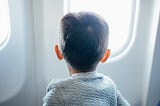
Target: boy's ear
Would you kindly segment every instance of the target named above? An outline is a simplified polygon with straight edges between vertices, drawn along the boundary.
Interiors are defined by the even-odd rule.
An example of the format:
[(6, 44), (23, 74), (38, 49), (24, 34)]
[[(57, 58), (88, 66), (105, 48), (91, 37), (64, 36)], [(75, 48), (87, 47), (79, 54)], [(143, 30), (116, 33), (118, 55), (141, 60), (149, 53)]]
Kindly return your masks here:
[(102, 62), (100, 63), (104, 63), (109, 57), (111, 53), (111, 50), (109, 49), (107, 49), (104, 55), (100, 61)]
[(63, 59), (63, 56), (59, 49), (58, 45), (55, 45), (55, 52), (56, 54), (58, 59), (61, 60)]

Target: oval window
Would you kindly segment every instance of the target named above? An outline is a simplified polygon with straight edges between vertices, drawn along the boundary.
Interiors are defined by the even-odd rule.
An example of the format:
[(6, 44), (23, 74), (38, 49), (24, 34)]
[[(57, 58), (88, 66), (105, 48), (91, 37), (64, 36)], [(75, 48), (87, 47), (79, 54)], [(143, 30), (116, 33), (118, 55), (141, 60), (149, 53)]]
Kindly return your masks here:
[(109, 44), (109, 48), (110, 48), (112, 52), (112, 56), (115, 56), (121, 53), (127, 46), (130, 41), (132, 36), (131, 36), (133, 28), (133, 19), (132, 15), (133, 15), (136, 13), (132, 10), (135, 10), (135, 8), (133, 8), (135, 4), (132, 0), (64, 0), (64, 14), (68, 13), (69, 12), (88, 11), (92, 11), (97, 13), (103, 17), (105, 18), (109, 25), (110, 33), (109, 40), (110, 38)]
[(0, 0), (0, 50), (5, 44), (5, 42), (6, 44), (9, 37), (10, 27), (9, 12), (8, 4), (8, 0)]

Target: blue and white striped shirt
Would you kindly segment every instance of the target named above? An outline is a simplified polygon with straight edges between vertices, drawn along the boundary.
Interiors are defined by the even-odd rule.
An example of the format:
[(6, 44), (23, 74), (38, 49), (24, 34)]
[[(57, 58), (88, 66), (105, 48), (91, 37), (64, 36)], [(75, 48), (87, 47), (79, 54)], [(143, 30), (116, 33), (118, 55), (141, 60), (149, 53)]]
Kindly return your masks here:
[(47, 92), (44, 98), (43, 99), (43, 106), (130, 106), (130, 105), (122, 96), (118, 90), (114, 82), (108, 77), (100, 73), (97, 73), (95, 70), (94, 72), (78, 73), (74, 74), (70, 77), (64, 80), (58, 81), (57, 82), (53, 81), (50, 83), (47, 89)]

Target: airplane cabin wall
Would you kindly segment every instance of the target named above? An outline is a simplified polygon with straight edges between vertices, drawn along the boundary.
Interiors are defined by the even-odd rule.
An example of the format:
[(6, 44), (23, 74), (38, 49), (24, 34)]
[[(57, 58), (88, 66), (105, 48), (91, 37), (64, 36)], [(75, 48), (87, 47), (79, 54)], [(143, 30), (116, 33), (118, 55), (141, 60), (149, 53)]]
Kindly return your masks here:
[(33, 51), (34, 47), (33, 42), (33, 26), (32, 21), (33, 23), (32, 14), (32, 0), (8, 0), (9, 4), (11, 27), (11, 31), (9, 41), (7, 45), (1, 50), (0, 51), (0, 106), (35, 106), (35, 92), (36, 88), (35, 79), (35, 72), (33, 69), (34, 62)]

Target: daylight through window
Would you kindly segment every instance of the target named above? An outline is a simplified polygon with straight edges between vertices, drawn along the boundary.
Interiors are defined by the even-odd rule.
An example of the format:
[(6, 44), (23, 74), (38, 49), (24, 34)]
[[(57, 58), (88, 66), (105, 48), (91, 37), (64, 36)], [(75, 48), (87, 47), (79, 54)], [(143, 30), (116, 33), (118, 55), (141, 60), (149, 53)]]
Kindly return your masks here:
[(132, 0), (64, 0), (64, 10), (65, 14), (68, 12), (88, 11), (92, 11), (97, 13), (103, 17), (105, 18), (109, 25), (110, 29), (110, 38), (109, 47), (112, 51), (112, 55), (116, 55), (127, 47), (127, 44), (131, 38), (131, 21), (133, 21), (131, 17), (133, 13), (132, 10), (132, 5), (133, 7)]
[(0, 49), (3, 45), (4, 47), (5, 42), (6, 43), (9, 36), (10, 26), (9, 15), (8, 0), (0, 0)]

